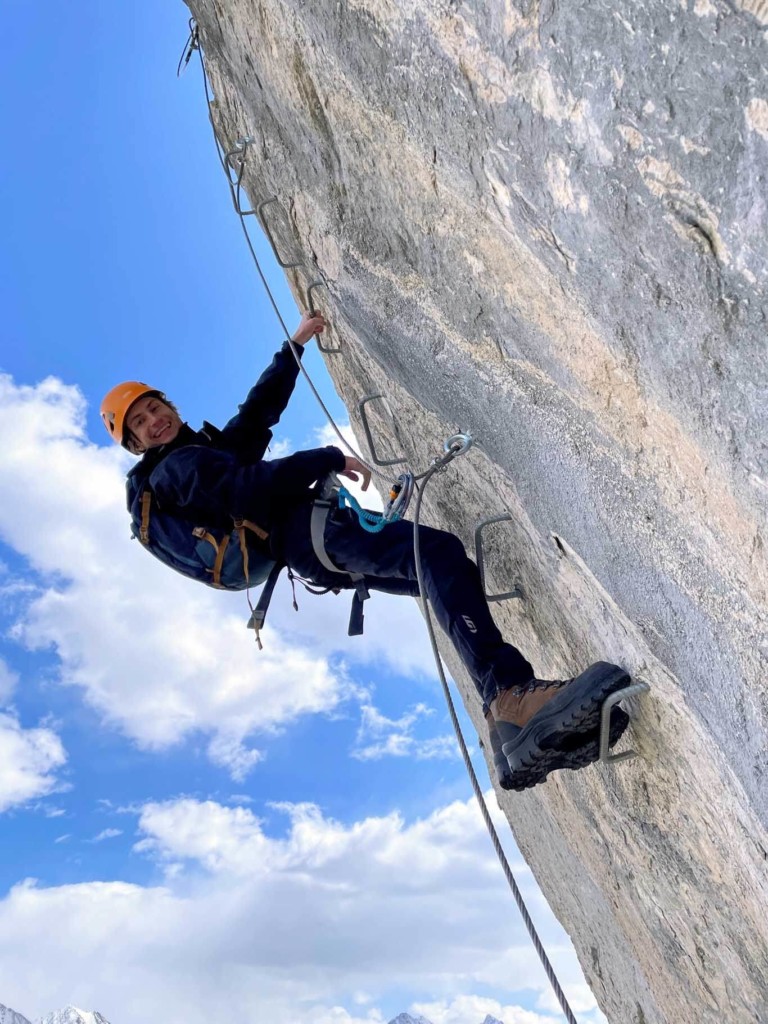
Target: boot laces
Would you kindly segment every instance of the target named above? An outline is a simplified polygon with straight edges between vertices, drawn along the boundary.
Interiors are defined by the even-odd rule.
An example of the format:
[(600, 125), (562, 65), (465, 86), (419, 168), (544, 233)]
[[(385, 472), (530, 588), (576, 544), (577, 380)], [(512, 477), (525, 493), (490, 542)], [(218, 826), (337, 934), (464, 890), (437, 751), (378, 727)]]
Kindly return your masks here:
[(538, 690), (546, 690), (552, 688), (563, 688), (574, 680), (571, 678), (563, 680), (544, 680), (533, 678), (529, 683), (524, 686), (513, 687), (511, 691), (514, 696), (520, 697)]

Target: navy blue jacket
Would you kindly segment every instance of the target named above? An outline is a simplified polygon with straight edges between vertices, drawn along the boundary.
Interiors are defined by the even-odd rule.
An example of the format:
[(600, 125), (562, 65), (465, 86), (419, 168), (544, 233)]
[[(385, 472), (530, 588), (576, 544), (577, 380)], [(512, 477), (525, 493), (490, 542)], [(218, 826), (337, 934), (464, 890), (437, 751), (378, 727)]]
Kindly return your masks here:
[(220, 431), (205, 421), (201, 431), (195, 432), (185, 424), (171, 443), (149, 450), (127, 476), (128, 508), (133, 508), (138, 493), (148, 484), (160, 509), (208, 527), (232, 528), (233, 516), (248, 519), (270, 532), (290, 508), (311, 498), (310, 486), (330, 472), (344, 469), (345, 457), (341, 450), (332, 446), (299, 452), (284, 458), (263, 460), (272, 435), (271, 428), (277, 423), (293, 392), (299, 368), (286, 341), (253, 387), (236, 415)]

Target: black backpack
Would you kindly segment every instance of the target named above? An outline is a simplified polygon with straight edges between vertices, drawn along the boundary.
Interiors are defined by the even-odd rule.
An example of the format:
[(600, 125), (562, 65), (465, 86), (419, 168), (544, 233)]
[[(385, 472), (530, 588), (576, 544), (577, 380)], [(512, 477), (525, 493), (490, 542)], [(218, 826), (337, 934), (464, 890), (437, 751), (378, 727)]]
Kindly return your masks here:
[(239, 591), (265, 582), (276, 563), (269, 551), (267, 543), (268, 534), (257, 525), (246, 519), (233, 520), (233, 529), (197, 524), (174, 513), (162, 511), (147, 484), (137, 490), (129, 504), (132, 533), (147, 550), (166, 565), (187, 576), (214, 588)]

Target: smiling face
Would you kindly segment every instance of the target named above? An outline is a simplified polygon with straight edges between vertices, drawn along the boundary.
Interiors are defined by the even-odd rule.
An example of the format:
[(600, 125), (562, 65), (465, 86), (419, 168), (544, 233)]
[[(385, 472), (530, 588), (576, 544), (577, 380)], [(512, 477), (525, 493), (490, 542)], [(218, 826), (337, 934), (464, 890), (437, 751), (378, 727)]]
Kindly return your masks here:
[(125, 421), (125, 429), (129, 431), (136, 443), (136, 447), (143, 451), (169, 443), (176, 438), (182, 425), (182, 421), (177, 412), (155, 395), (148, 395), (137, 400), (131, 407)]

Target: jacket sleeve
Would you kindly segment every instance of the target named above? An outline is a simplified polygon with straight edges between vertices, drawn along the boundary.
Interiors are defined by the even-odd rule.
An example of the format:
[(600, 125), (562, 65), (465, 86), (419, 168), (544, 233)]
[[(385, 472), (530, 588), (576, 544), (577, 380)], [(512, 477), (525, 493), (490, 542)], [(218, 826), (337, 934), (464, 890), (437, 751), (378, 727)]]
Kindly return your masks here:
[[(225, 426), (222, 432), (228, 443), (239, 449), (260, 446), (262, 455), (271, 437), (270, 427), (276, 425), (287, 405), (295, 386), (299, 371), (299, 367), (289, 345), (286, 341), (248, 394), (245, 400), (239, 407), (239, 411)], [(303, 356), (303, 347), (297, 346), (299, 356)]]
[(299, 452), (281, 459), (244, 464), (232, 452), (201, 446), (186, 446), (169, 454), (158, 466), (150, 477), (150, 485), (161, 507), (171, 507), (210, 523), (226, 523), (233, 517), (245, 517), (263, 525), (271, 523), (273, 514), (288, 500), (304, 497), (310, 485), (331, 471), (344, 469), (345, 457), (341, 450), (332, 446)]

